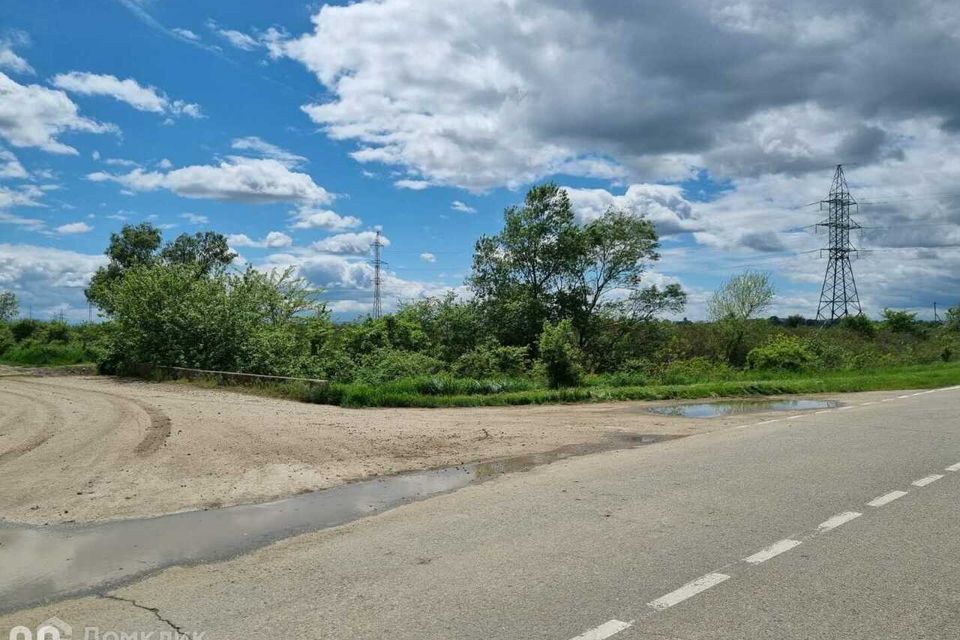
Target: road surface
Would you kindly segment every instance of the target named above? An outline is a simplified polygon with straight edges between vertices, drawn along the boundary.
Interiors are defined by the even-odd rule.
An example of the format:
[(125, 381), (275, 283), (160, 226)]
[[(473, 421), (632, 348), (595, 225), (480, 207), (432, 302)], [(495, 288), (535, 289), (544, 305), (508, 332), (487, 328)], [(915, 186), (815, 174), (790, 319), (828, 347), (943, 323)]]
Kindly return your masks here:
[(53, 604), (0, 617), (0, 633), (14, 624), (33, 625), (54, 614), (77, 629), (203, 632), (206, 639), (278, 638), (503, 639), (577, 640), (790, 638), (956, 639), (960, 630), (960, 387), (943, 390), (881, 394), (871, 400), (832, 410), (743, 421), (742, 428), (717, 431), (660, 444), (567, 460), (406, 506), (335, 529), (303, 535), (220, 564), (170, 569), (108, 594)]

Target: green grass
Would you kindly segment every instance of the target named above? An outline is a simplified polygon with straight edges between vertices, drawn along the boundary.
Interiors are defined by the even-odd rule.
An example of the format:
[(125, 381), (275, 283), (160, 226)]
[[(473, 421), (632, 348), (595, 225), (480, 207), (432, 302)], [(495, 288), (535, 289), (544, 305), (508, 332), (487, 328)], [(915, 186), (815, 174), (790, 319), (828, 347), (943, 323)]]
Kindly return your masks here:
[(0, 363), (5, 364), (24, 366), (59, 366), (91, 363), (94, 359), (93, 355), (87, 352), (81, 345), (72, 344), (30, 344), (14, 346), (6, 350), (0, 357)]
[(755, 373), (744, 379), (677, 385), (608, 386), (587, 386), (565, 389), (530, 388), (521, 390), (509, 390), (499, 393), (466, 393), (434, 394), (418, 393), (399, 385), (332, 384), (327, 388), (315, 388), (298, 397), (305, 401), (353, 407), (449, 407), (494, 406), (639, 400), (687, 399), (719, 397), (848, 392), (879, 390), (931, 388), (960, 384), (960, 363), (907, 366), (874, 370), (833, 372), (817, 374), (786, 373), (755, 377)]
[(478, 381), (440, 376), (411, 378), (380, 385), (334, 383), (324, 387), (300, 383), (241, 385), (223, 385), (214, 380), (182, 380), (178, 383), (210, 388), (223, 387), (246, 393), (355, 408), (376, 407), (420, 407), (425, 408), (499, 406), (641, 400), (659, 400), (803, 394), (934, 388), (960, 384), (960, 363), (938, 363), (858, 371), (834, 371), (815, 374), (740, 372), (732, 373), (732, 380), (670, 385), (603, 385), (600, 380), (592, 380), (593, 385), (562, 389), (552, 389), (536, 386), (529, 380)]

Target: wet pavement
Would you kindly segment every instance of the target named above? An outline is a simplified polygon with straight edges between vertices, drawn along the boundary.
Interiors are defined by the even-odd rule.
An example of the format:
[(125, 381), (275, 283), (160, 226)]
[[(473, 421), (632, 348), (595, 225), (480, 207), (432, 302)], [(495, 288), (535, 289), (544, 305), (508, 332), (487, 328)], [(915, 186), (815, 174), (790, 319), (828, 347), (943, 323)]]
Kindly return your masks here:
[(740, 400), (682, 404), (655, 407), (644, 410), (654, 413), (676, 417), (697, 418), (704, 418), (725, 417), (743, 414), (773, 411), (802, 411), (835, 408), (841, 403), (829, 400), (807, 399), (784, 399), (782, 400)]
[(520, 472), (570, 457), (655, 443), (680, 437), (672, 435), (613, 434), (602, 442), (569, 446), (547, 452), (461, 466), (382, 477), (300, 495), (278, 501), (172, 514), (153, 518), (122, 520), (80, 525), (25, 526), (0, 520), (0, 611), (10, 611), (71, 596), (103, 592), (171, 566), (194, 564), (224, 560), (291, 536), (340, 525), (405, 504), (452, 491), (508, 473)]

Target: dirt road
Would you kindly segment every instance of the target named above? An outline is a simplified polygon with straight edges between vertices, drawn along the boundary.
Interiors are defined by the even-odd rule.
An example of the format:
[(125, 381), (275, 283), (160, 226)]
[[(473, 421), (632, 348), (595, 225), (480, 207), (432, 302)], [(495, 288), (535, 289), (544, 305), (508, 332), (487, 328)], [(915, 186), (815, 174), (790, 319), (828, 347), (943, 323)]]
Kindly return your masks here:
[(154, 383), (98, 377), (46, 377), (2, 375), (0, 385), (0, 519), (28, 523), (77, 522), (124, 517), (143, 516), (271, 499), (372, 476), (552, 450), (569, 445), (598, 442), (622, 434), (688, 434), (738, 425), (743, 418), (697, 420), (651, 415), (641, 403), (462, 409), (347, 409), (259, 397), (223, 390), (210, 390), (169, 383)]

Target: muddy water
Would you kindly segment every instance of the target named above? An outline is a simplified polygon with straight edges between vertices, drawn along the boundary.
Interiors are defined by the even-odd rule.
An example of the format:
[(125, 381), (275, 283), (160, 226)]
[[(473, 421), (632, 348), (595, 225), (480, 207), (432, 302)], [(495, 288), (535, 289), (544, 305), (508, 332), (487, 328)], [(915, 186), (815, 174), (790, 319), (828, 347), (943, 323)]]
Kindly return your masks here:
[(170, 566), (223, 560), (297, 534), (340, 525), (376, 513), (508, 473), (523, 471), (568, 457), (653, 443), (678, 437), (667, 435), (623, 435), (597, 443), (571, 446), (544, 453), (366, 480), (272, 502), (174, 514), (154, 518), (124, 520), (85, 525), (27, 526), (0, 522), (0, 611), (10, 611), (71, 596), (100, 592)]
[(824, 400), (800, 399), (787, 399), (783, 400), (744, 400), (674, 405), (657, 407), (648, 410), (652, 412), (666, 415), (693, 418), (710, 418), (769, 411), (797, 411), (833, 408), (839, 406), (839, 402)]

